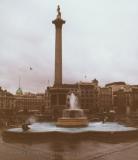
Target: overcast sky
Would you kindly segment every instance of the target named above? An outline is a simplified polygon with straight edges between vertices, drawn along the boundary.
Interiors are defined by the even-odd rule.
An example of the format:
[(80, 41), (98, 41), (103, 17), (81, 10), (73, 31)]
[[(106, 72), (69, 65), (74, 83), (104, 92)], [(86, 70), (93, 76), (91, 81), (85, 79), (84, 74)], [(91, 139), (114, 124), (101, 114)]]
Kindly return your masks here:
[[(0, 86), (14, 93), (18, 87), (18, 83), (19, 75), (21, 78), (21, 86), (24, 91), (43, 92), (48, 84), (48, 79), (52, 86), (54, 79), (54, 46), (55, 30), (54, 26), (51, 22), (56, 16), (57, 3), (60, 3), (61, 7), (62, 16), (66, 23), (63, 27), (63, 83), (75, 83), (79, 81), (90, 81), (95, 78), (99, 80), (100, 86), (113, 81), (125, 81), (131, 84), (138, 84), (138, 0), (79, 0), (66, 0), (62, 1), (50, 0), (0, 0)], [(86, 74), (88, 78), (84, 78)], [(30, 70), (30, 65), (33, 69)]]

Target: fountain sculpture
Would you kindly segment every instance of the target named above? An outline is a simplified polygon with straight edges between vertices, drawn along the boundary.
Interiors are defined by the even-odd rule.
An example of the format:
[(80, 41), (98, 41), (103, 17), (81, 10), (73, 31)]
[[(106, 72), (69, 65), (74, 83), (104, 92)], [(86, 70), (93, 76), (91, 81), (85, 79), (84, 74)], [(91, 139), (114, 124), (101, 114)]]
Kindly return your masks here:
[(63, 112), (63, 117), (59, 118), (56, 124), (57, 126), (64, 127), (84, 127), (88, 126), (88, 120), (86, 116), (84, 115), (84, 111), (81, 109), (80, 109), (77, 96), (76, 97), (74, 93), (71, 93), (69, 100), (69, 104), (70, 108), (68, 109), (64, 109)]

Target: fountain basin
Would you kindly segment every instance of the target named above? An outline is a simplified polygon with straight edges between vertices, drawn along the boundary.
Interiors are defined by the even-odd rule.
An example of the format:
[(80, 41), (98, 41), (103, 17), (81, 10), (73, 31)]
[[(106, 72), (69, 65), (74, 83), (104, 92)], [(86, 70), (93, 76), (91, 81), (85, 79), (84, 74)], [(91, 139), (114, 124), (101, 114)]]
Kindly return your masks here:
[(84, 127), (88, 126), (88, 121), (87, 117), (84, 116), (84, 113), (82, 109), (64, 109), (63, 112), (63, 117), (57, 119), (59, 120), (57, 121), (56, 126), (65, 127), (72, 127), (70, 128), (75, 127)]
[(88, 126), (88, 122), (87, 118), (83, 117), (79, 118), (59, 118), (57, 124), (56, 122), (56, 126), (63, 127), (72, 127), (70, 128), (75, 127), (84, 127)]
[(97, 122), (95, 123), (88, 123), (90, 124), (86, 127), (74, 128), (68, 128), (58, 127), (53, 123), (35, 123), (31, 125), (29, 125), (30, 129), (27, 131), (23, 131), (22, 128), (13, 128), (5, 130), (2, 135), (4, 140), (11, 140), (15, 141), (20, 140), (32, 140), (30, 139), (38, 140), (39, 142), (40, 139), (45, 140), (52, 139), (50, 140), (59, 139), (67, 140), (74, 139), (86, 139), (103, 140), (107, 140), (109, 139), (113, 141), (114, 140), (127, 140), (131, 138), (138, 138), (138, 129), (133, 127), (127, 127), (117, 123), (105, 122), (107, 123)]

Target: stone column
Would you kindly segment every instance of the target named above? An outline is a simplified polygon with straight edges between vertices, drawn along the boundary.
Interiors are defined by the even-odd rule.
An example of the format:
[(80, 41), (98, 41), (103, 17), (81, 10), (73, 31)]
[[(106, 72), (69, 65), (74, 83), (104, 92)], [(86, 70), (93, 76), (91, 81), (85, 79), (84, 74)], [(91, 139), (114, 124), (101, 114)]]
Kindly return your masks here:
[(56, 38), (55, 36), (55, 77), (54, 86), (61, 86), (62, 84), (62, 26), (65, 22), (61, 17), (60, 7), (58, 6), (57, 10), (58, 12), (56, 19), (51, 23), (55, 24), (56, 33), (55, 34)]

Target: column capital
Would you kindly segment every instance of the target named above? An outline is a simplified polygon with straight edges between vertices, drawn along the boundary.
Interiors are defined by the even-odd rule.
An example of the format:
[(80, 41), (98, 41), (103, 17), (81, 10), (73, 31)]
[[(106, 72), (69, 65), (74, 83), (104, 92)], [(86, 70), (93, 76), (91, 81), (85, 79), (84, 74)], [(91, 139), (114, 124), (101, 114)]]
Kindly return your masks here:
[(64, 23), (65, 25), (65, 21), (61, 18), (60, 6), (58, 4), (57, 11), (57, 15), (56, 19), (52, 21), (53, 25), (54, 23), (56, 27), (61, 28)]

